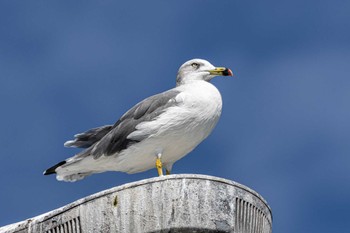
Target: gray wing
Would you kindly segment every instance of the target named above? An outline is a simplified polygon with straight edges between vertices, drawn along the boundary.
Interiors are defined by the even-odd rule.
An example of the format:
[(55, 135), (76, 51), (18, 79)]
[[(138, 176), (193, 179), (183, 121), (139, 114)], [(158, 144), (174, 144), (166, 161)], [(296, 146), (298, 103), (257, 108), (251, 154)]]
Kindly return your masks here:
[[(181, 92), (172, 89), (168, 91), (149, 97), (139, 103), (128, 111), (112, 126), (106, 126), (86, 131), (86, 136), (91, 133), (95, 136), (89, 136), (92, 140), (86, 140), (89, 142), (84, 145), (88, 145), (93, 142), (95, 143), (77, 156), (80, 157), (91, 155), (96, 159), (103, 155), (110, 156), (125, 149), (132, 144), (139, 142), (148, 137), (146, 134), (143, 138), (133, 139), (127, 139), (128, 135), (135, 131), (138, 124), (147, 121), (152, 121), (161, 114), (169, 107), (176, 105), (175, 97)], [(104, 133), (106, 133), (103, 137), (96, 141), (93, 141)], [(85, 138), (84, 132), (80, 138)]]
[(100, 127), (91, 129), (85, 132), (78, 134), (74, 135), (75, 139), (70, 141), (65, 142), (63, 146), (67, 147), (88, 148), (94, 144), (102, 139), (113, 127), (113, 125), (107, 125)]

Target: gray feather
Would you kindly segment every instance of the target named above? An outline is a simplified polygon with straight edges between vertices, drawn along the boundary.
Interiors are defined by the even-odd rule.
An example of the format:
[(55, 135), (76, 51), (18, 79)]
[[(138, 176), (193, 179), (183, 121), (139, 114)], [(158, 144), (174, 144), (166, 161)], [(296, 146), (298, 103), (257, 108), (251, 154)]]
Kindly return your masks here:
[(91, 129), (85, 132), (75, 135), (75, 139), (70, 141), (65, 142), (64, 146), (67, 147), (87, 148), (91, 146), (103, 138), (113, 127), (113, 125), (108, 125), (100, 127)]

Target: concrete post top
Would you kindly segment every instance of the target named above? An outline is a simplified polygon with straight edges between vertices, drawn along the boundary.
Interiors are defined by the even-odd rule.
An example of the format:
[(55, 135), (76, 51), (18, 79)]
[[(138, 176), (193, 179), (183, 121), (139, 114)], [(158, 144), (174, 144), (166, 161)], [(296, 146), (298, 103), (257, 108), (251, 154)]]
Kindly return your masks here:
[(0, 228), (0, 232), (38, 232), (42, 233), (61, 232), (75, 233), (86, 232), (243, 232), (271, 233), (272, 225), (272, 212), (266, 201), (255, 191), (241, 184), (230, 180), (206, 175), (188, 174), (176, 174), (151, 178), (129, 183), (105, 190), (83, 198), (57, 209), (27, 220), (9, 225)]
[(194, 179), (210, 181), (223, 183), (227, 185), (233, 186), (239, 188), (248, 192), (260, 199), (266, 206), (269, 210), (272, 215), (272, 212), (270, 207), (265, 199), (258, 193), (252, 189), (242, 184), (238, 183), (234, 181), (223, 178), (208, 175), (196, 174), (174, 174), (170, 175), (163, 176), (150, 178), (137, 181), (125, 184), (108, 189), (79, 200), (84, 202), (85, 201), (93, 199), (97, 197), (125, 189), (128, 189), (132, 187), (140, 186), (151, 183), (160, 182), (165, 182), (173, 180)]

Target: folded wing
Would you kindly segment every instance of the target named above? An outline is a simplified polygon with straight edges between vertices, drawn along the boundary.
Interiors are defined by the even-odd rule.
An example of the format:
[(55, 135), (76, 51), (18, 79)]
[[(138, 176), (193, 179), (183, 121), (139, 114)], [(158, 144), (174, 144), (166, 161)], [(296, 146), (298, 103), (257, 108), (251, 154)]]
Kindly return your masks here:
[(132, 144), (139, 142), (150, 136), (149, 134), (139, 135), (137, 137), (128, 138), (128, 136), (136, 130), (136, 126), (141, 123), (154, 120), (160, 115), (169, 107), (176, 105), (175, 97), (180, 93), (176, 90), (170, 90), (165, 92), (152, 96), (140, 102), (124, 114), (113, 126), (109, 125), (91, 129), (83, 133), (76, 135), (74, 140), (65, 142), (65, 146), (70, 147), (88, 148), (76, 156), (77, 159), (91, 155), (96, 159), (102, 156), (102, 155), (109, 156), (119, 152), (125, 149)]

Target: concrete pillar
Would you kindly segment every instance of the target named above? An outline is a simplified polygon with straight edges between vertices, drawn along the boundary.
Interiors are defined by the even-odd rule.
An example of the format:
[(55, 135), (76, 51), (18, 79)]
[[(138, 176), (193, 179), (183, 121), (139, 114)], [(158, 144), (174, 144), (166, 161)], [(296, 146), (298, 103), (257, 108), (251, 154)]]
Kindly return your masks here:
[(202, 175), (184, 175), (172, 175), (147, 179), (119, 186), (94, 194), (52, 211), (36, 217), (0, 228), (0, 232), (37, 233), (59, 233), (121, 232), (126, 233), (135, 232), (207, 232), (272, 233), (272, 216), (271, 211), (265, 200), (256, 192), (245, 186), (225, 179)]

